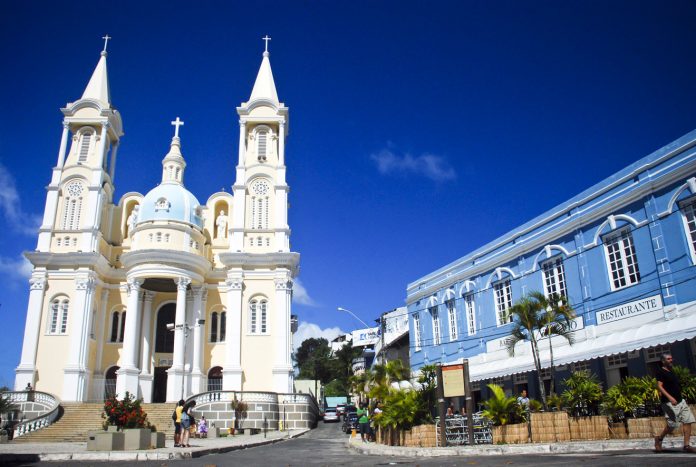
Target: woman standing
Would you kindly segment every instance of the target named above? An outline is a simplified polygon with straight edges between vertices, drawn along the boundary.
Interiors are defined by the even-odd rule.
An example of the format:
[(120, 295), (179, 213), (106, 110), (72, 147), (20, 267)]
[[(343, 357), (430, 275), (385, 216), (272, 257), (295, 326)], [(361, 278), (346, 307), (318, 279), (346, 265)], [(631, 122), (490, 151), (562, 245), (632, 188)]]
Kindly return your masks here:
[(190, 428), (194, 420), (191, 413), (192, 408), (197, 404), (193, 400), (192, 402), (184, 406), (181, 417), (181, 423), (182, 433), (180, 443), (182, 447), (190, 447), (189, 443), (190, 433)]

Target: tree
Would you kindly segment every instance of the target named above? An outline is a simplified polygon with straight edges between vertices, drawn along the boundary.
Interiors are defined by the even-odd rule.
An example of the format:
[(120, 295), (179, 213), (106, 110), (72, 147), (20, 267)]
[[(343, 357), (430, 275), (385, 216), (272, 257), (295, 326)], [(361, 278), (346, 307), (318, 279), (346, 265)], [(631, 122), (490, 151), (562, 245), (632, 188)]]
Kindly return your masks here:
[(537, 375), (542, 404), (545, 410), (548, 408), (547, 403), (544, 385), (541, 375), (541, 366), (539, 354), (537, 333), (545, 326), (541, 321), (542, 306), (540, 302), (525, 295), (510, 308), (510, 312), (513, 322), (513, 326), (510, 338), (507, 341), (507, 350), (510, 355), (514, 356), (516, 343), (523, 341), (529, 341), (532, 349), (532, 354)]
[(552, 340), (553, 336), (560, 336), (566, 339), (571, 346), (574, 342), (571, 326), (571, 322), (575, 317), (575, 310), (569, 305), (566, 297), (558, 294), (551, 294), (548, 298), (540, 292), (531, 292), (530, 296), (533, 300), (537, 300), (543, 310), (540, 317), (540, 322), (542, 335), (548, 336), (549, 340), (550, 366), (550, 372), (551, 380), (550, 393), (555, 395), (555, 371)]
[[(312, 379), (326, 385), (332, 378), (332, 374), (331, 351), (327, 339), (323, 338), (309, 338), (302, 342), (300, 346), (293, 355), (293, 359), (297, 368), (299, 369), (299, 378)], [(317, 388), (315, 386), (315, 396), (317, 392)]]
[(332, 378), (339, 381), (340, 387), (344, 388), (344, 392), (336, 395), (346, 395), (351, 385), (350, 379), (353, 374), (353, 360), (362, 355), (362, 349), (353, 347), (350, 343), (346, 343), (344, 346), (335, 352), (331, 361), (331, 367)]

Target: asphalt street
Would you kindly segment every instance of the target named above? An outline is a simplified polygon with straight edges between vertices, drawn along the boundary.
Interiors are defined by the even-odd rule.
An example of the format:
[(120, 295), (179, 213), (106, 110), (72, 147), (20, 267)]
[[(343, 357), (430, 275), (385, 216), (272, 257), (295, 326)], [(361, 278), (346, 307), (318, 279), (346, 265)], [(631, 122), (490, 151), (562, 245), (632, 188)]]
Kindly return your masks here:
[(679, 466), (696, 465), (696, 455), (678, 452), (661, 454), (655, 454), (650, 451), (632, 451), (577, 455), (538, 455), (413, 458), (381, 456), (365, 456), (347, 447), (347, 436), (342, 433), (338, 423), (325, 424), (320, 422), (318, 428), (298, 438), (277, 443), (272, 445), (246, 449), (222, 454), (213, 454), (190, 460), (127, 462), (48, 462), (17, 464), (24, 466), (103, 466), (183, 467), (260, 466), (295, 466), (299, 467), (314, 466), (433, 466), (569, 466), (586, 465), (594, 467), (599, 466), (647, 466), (662, 465)]

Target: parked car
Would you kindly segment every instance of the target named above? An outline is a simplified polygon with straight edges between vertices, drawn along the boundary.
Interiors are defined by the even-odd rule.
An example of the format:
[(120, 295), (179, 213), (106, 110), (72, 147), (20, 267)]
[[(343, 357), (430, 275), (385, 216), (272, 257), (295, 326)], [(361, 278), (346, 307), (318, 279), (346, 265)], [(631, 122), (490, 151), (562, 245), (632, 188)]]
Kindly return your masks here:
[(339, 416), (343, 415), (345, 412), (346, 403), (338, 403), (336, 407), (336, 411)]
[(339, 416), (335, 408), (327, 408), (324, 413), (324, 423), (331, 422), (339, 422)]
[(350, 433), (352, 429), (358, 430), (358, 418), (357, 414), (353, 412), (348, 412), (344, 417), (344, 421), (342, 425), (342, 431), (345, 433)]

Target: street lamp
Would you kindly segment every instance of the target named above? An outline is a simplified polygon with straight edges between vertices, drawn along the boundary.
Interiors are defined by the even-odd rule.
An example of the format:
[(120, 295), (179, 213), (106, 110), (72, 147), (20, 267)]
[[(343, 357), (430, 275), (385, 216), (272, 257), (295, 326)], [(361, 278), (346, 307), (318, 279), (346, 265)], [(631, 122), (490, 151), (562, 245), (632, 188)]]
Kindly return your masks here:
[(370, 328), (372, 326), (370, 326), (357, 316), (356, 314), (349, 310), (341, 307), (338, 307), (337, 310), (340, 311), (346, 312), (350, 314), (356, 319), (362, 323), (366, 328)]
[[(181, 324), (167, 323), (166, 326), (167, 330), (174, 332), (174, 331), (179, 330), (183, 330), (184, 345), (182, 359), (183, 370), (185, 373), (186, 343), (190, 330), (204, 325), (205, 323), (205, 319), (198, 319), (194, 325), (190, 327), (187, 323)], [(185, 379), (182, 373), (181, 384), (181, 395), (180, 399), (184, 399), (184, 383)]]

